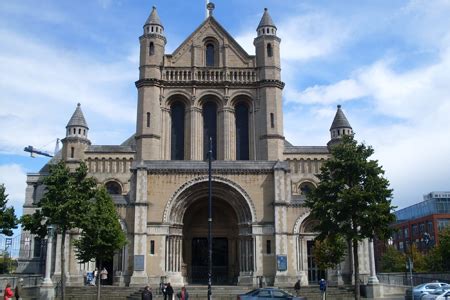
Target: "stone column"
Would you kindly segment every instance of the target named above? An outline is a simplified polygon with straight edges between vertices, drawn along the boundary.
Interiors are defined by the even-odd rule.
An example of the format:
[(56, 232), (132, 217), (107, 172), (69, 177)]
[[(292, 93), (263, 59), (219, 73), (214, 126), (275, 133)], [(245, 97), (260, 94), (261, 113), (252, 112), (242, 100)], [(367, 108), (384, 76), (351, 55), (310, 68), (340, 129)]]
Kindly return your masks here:
[(236, 147), (235, 128), (234, 109), (226, 106), (223, 110), (223, 125), (224, 123), (223, 130), (223, 160), (236, 160)]
[(148, 207), (147, 198), (147, 171), (142, 164), (136, 166), (135, 177), (136, 182), (135, 185), (135, 198), (132, 204), (134, 207), (134, 225), (133, 248), (133, 271), (130, 282), (130, 286), (144, 286), (148, 283), (147, 266), (147, 211)]
[(53, 233), (52, 229), (48, 229), (49, 232), (47, 240), (46, 262), (45, 267), (45, 275), (44, 279), (42, 283), (42, 286), (49, 286), (53, 287), (53, 283), (51, 279), (52, 256), (53, 237)]
[(162, 146), (162, 155), (161, 155), (163, 160), (170, 160), (171, 158), (171, 124), (170, 109), (166, 108), (162, 108)]
[(379, 281), (376, 274), (375, 260), (374, 253), (374, 246), (373, 239), (369, 239), (368, 249), (369, 251), (369, 256), (370, 272), (370, 276), (368, 279), (368, 284), (377, 284), (380, 282)]
[(190, 160), (203, 160), (203, 134), (201, 109), (193, 106), (190, 111)]
[(182, 236), (178, 235), (169, 235), (166, 239), (166, 261), (165, 263), (166, 267), (167, 281), (173, 284), (178, 285), (184, 285), (185, 283), (184, 277), (183, 277), (181, 272), (182, 258)]
[(253, 252), (254, 252), (253, 245), (253, 238), (250, 236), (240, 236), (238, 241), (239, 255), (239, 261), (240, 271), (238, 281), (240, 285), (255, 285), (254, 279), (254, 275)]

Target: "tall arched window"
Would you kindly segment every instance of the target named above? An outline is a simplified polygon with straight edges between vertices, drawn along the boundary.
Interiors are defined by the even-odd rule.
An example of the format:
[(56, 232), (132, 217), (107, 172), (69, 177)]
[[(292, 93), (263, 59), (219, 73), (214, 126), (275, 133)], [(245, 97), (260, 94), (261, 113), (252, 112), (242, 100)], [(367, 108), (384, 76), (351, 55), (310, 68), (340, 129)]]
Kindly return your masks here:
[(184, 132), (185, 130), (184, 125), (185, 105), (181, 102), (175, 102), (171, 107), (171, 160), (184, 160)]
[(268, 57), (272, 57), (273, 55), (273, 49), (271, 44), (269, 42), (267, 45), (267, 53)]
[(154, 55), (154, 43), (152, 42), (150, 42), (149, 47), (149, 55), (151, 55), (149, 56)]
[(206, 160), (208, 154), (209, 148), (209, 138), (212, 138), (212, 150), (213, 158), (216, 158), (217, 124), (217, 107), (216, 103), (212, 102), (208, 102), (203, 105), (203, 128), (204, 148), (203, 146), (204, 152), (204, 156)]
[(235, 108), (236, 145), (236, 160), (249, 160), (249, 125), (248, 108), (246, 104), (241, 102)]
[(206, 46), (206, 66), (210, 66), (211, 67), (215, 66), (215, 48), (213, 44), (212, 43), (208, 43)]

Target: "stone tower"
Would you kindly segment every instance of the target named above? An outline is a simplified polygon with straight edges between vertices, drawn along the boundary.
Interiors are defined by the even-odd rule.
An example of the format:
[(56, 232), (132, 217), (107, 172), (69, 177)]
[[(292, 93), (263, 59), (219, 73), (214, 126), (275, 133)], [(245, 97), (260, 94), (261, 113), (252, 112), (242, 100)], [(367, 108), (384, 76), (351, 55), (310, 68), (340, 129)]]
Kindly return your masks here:
[(136, 84), (138, 91), (137, 125), (136, 132), (137, 160), (156, 160), (161, 159), (161, 116), (160, 101), (161, 95), (159, 83), (161, 79), (161, 68), (164, 62), (164, 56), (166, 41), (164, 34), (164, 29), (157, 12), (156, 7), (153, 7), (152, 11), (143, 27), (144, 31), (143, 35), (139, 38), (140, 42), (140, 53), (139, 80)]
[(84, 160), (85, 152), (87, 148), (91, 143), (88, 137), (88, 133), (89, 129), (86, 121), (82, 112), (80, 103), (78, 103), (75, 111), (69, 121), (66, 127), (66, 137), (62, 141), (63, 148), (62, 149), (62, 158), (67, 164), (71, 168), (77, 166), (80, 162)]
[(256, 65), (260, 83), (259, 93), (260, 109), (259, 115), (257, 119), (257, 129), (259, 132), (259, 143), (257, 160), (282, 160), (284, 147), (283, 124), (282, 101), (282, 90), (285, 85), (281, 82), (280, 51), (280, 45), (281, 39), (276, 35), (277, 29), (272, 20), (266, 7), (264, 13), (257, 29), (257, 36), (254, 40), (254, 44), (256, 49)]

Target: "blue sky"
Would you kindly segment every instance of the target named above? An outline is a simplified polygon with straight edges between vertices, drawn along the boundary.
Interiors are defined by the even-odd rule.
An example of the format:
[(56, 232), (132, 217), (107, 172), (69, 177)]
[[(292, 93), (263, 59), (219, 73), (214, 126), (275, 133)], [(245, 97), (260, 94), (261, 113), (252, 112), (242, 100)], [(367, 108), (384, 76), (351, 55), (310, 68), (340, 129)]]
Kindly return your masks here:
[[(394, 205), (402, 207), (422, 200), (422, 195), (434, 190), (450, 190), (450, 17), (450, 0), (377, 1), (257, 0), (217, 0), (214, 16), (250, 54), (254, 54), (253, 41), (264, 7), (268, 8), (281, 36), (282, 78), (286, 83), (284, 91), (284, 126), (286, 138), (295, 145), (325, 145), (329, 138), (329, 128), (338, 104), (342, 104), (344, 111), (359, 139), (375, 147), (375, 156), (383, 166), (394, 190)], [(92, 0), (70, 1), (40, 0), (0, 1), (0, 181), (6, 184), (10, 202), (20, 214), (25, 194), (26, 172), (37, 172), (47, 160), (43, 158), (30, 158), (23, 150), (24, 146), (31, 145), (52, 151), (56, 138), (64, 138), (66, 124), (79, 101), (90, 128), (90, 138), (94, 144), (119, 144), (135, 132), (136, 104), (136, 89), (133, 82), (138, 78), (138, 38), (142, 33), (142, 27), (153, 5), (157, 6), (167, 37), (166, 53), (170, 53), (203, 21), (205, 14), (205, 1)]]

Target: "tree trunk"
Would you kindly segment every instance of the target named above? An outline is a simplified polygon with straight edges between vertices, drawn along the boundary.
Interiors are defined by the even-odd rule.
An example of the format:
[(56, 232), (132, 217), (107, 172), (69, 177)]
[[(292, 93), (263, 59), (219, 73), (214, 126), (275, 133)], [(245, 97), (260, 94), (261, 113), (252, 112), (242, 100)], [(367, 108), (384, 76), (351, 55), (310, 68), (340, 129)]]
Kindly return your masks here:
[(60, 233), (62, 234), (61, 239), (61, 252), (60, 256), (61, 260), (61, 300), (64, 300), (65, 298), (65, 244), (66, 234), (66, 230), (64, 230)]
[(97, 300), (100, 300), (101, 294), (101, 275), (100, 275), (102, 268), (102, 260), (99, 260), (98, 267), (97, 278), (98, 276), (97, 284), (98, 282), (97, 287)]
[(355, 238), (352, 242), (353, 244), (353, 254), (354, 270), (355, 292), (355, 300), (359, 300), (360, 298), (360, 290), (359, 271), (359, 266), (358, 247), (358, 242)]

